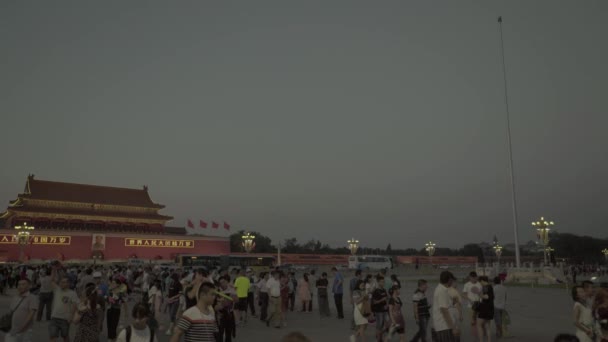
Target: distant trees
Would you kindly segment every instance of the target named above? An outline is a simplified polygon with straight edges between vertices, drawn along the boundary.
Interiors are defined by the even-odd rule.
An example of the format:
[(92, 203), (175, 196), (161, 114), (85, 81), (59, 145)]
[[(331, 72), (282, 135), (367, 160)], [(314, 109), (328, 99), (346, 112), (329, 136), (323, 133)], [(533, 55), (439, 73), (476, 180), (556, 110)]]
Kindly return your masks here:
[[(550, 235), (550, 246), (555, 249), (554, 256), (559, 259), (566, 259), (571, 262), (584, 262), (589, 263), (602, 261), (604, 257), (601, 253), (602, 248), (608, 248), (608, 239), (599, 239), (587, 236), (579, 236), (574, 234), (553, 232)], [(281, 245), (281, 252), (286, 253), (311, 254), (351, 254), (346, 246), (334, 248), (316, 239), (312, 239), (302, 244), (293, 236), (285, 240)], [(490, 244), (484, 244), (484, 249), (478, 243), (467, 243), (462, 248), (454, 249), (437, 247), (434, 256), (476, 256), (480, 263), (495, 256)], [(394, 249), (390, 242), (384, 249), (359, 246), (358, 254), (401, 255), (405, 256), (428, 255), (423, 248)], [(255, 240), (256, 246), (254, 251), (260, 253), (277, 253), (277, 248), (270, 238), (258, 232), (249, 232), (256, 236)], [(243, 252), (242, 244), (243, 230), (230, 235), (231, 252)], [(530, 245), (534, 246), (534, 240), (522, 246), (528, 246), (521, 249), (521, 256), (541, 255), (541, 250), (530, 249)], [(503, 256), (514, 256), (514, 251), (503, 248)]]

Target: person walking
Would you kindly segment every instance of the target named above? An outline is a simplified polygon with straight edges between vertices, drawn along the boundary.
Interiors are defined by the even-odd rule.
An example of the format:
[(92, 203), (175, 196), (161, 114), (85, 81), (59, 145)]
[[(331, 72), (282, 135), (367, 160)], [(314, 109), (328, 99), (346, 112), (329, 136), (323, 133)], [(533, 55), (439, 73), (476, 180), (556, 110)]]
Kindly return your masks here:
[(172, 335), (177, 316), (177, 314), (180, 304), (180, 299), (182, 292), (183, 287), (182, 286), (179, 277), (177, 273), (173, 273), (171, 276), (171, 281), (169, 284), (168, 289), (167, 304), (169, 308), (170, 324), (167, 331), (166, 330), (166, 335)]
[(295, 277), (295, 273), (290, 271), (289, 276), (289, 280), (287, 284), (288, 286), (288, 294), (289, 306), (289, 310), (293, 312), (294, 311), (295, 303), (296, 291), (298, 284), (298, 283)]
[(174, 332), (171, 338), (170, 342), (180, 342), (183, 335), (185, 342), (216, 342), (216, 336), (218, 329), (213, 304), (216, 298), (216, 290), (214, 284), (207, 282), (203, 282), (199, 287), (197, 298), (197, 305), (186, 310), (182, 315), (177, 324)]
[(575, 303), (573, 308), (574, 324), (576, 328), (576, 335), (580, 342), (592, 342), (594, 334), (593, 327), (593, 317), (591, 309), (587, 303), (587, 295), (582, 286), (577, 285), (572, 288), (572, 297)]
[(37, 312), (37, 321), (40, 322), (42, 318), (43, 312), (46, 308), (46, 321), (50, 321), (51, 317), (52, 304), (53, 300), (53, 289), (51, 275), (51, 269), (49, 268), (44, 269), (42, 276), (39, 279), (40, 286), (39, 293), (39, 304)]
[(106, 320), (107, 324), (107, 334), (108, 340), (112, 341), (117, 338), (117, 330), (120, 319), (121, 310), (125, 304), (127, 299), (126, 287), (120, 279), (113, 279), (110, 286), (106, 300), (109, 307), (106, 314), (107, 316)]
[(448, 291), (448, 289), (456, 279), (452, 273), (448, 271), (443, 271), (440, 275), (440, 283), (435, 289), (433, 296), (433, 302), (431, 318), (432, 318), (433, 326), (437, 337), (436, 342), (454, 342), (459, 340), (460, 330), (457, 324), (453, 320), (450, 314), (450, 308), (452, 305), (452, 301)]
[(337, 312), (337, 319), (344, 319), (343, 306), (343, 277), (336, 267), (332, 267), (332, 272), (334, 276), (332, 286), (332, 292), (334, 296), (334, 300)]
[(406, 342), (405, 335), (405, 321), (402, 309), (403, 304), (400, 298), (400, 285), (394, 285), (389, 291), (390, 298), (388, 303), (389, 309), (389, 315), (391, 324), (388, 336), (389, 339), (392, 339), (392, 335), (396, 332), (399, 336), (399, 342)]
[[(216, 314), (216, 321), (217, 319), (219, 329), (217, 337), (218, 342), (231, 342), (233, 338), (236, 338), (236, 323), (234, 311), (239, 299), (235, 290), (230, 284), (230, 277), (227, 275), (221, 277), (219, 281), (220, 286), (219, 288), (221, 295), (217, 297), (214, 305), (213, 303)], [(231, 298), (231, 300), (226, 300), (227, 298)]]
[(257, 317), (256, 312), (255, 305), (255, 301), (257, 286), (257, 280), (256, 276), (251, 268), (247, 268), (246, 272), (246, 276), (249, 278), (250, 284), (249, 290), (247, 296), (247, 303), (252, 317)]
[(365, 290), (365, 282), (362, 280), (358, 280), (354, 287), (356, 288), (351, 292), (351, 297), (353, 301), (353, 314), (355, 327), (353, 335), (350, 336), (350, 342), (365, 341), (365, 332), (366, 328), (369, 323), (368, 318), (371, 313), (369, 298)]
[(235, 305), (235, 312), (234, 310), (235, 321), (237, 325), (247, 322), (247, 311), (248, 295), (251, 285), (250, 279), (247, 276), (244, 268), (239, 269), (237, 278), (235, 279), (234, 286), (238, 299)]
[(299, 283), (298, 294), (298, 296), (302, 303), (302, 311), (300, 312), (307, 312), (308, 307), (311, 300), (310, 289), (311, 288), (309, 282), (308, 273), (303, 273), (303, 277)]
[(128, 326), (120, 332), (117, 338), (117, 342), (158, 342), (155, 330), (151, 329), (148, 324), (151, 314), (150, 309), (143, 303), (139, 303), (132, 308), (132, 324)]
[(70, 284), (68, 277), (63, 276), (59, 281), (59, 286), (55, 281), (57, 278), (57, 270), (54, 269), (51, 276), (53, 280), (53, 303), (51, 315), (51, 320), (48, 326), (50, 341), (54, 342), (61, 338), (65, 342), (69, 342), (69, 335), (70, 321), (72, 320), (77, 304), (79, 300), (75, 292), (69, 288)]
[(416, 322), (418, 326), (418, 331), (414, 336), (411, 341), (414, 342), (420, 341), (422, 342), (426, 342), (426, 338), (428, 329), (428, 325), (430, 317), (430, 306), (428, 300), (426, 296), (426, 292), (428, 288), (428, 284), (426, 280), (420, 279), (418, 282), (418, 286), (412, 298), (413, 302), (413, 306), (414, 316)]
[(382, 275), (378, 274), (376, 277), (377, 287), (372, 294), (371, 309), (374, 315), (376, 326), (376, 341), (381, 342), (384, 340), (385, 335), (388, 331), (390, 324), (389, 320), (388, 305), (389, 295), (385, 287), (385, 280)]
[(281, 291), (280, 274), (277, 270), (272, 272), (272, 277), (269, 278), (266, 284), (267, 291), (269, 296), (269, 307), (270, 311), (268, 319), (266, 321), (266, 325), (269, 326), (273, 321), (276, 328), (281, 328), (281, 311), (282, 307), (281, 302)]
[(482, 290), (480, 294), (480, 303), (477, 312), (477, 324), (479, 341), (481, 342), (486, 341), (491, 342), (491, 331), (490, 324), (494, 317), (494, 295), (492, 287), (487, 276), (482, 276), (478, 278), (482, 286)]
[(506, 313), (506, 308), (507, 292), (506, 288), (502, 283), (501, 277), (496, 277), (493, 279), (494, 285), (494, 318), (496, 329), (496, 337), (500, 338), (506, 335), (506, 325), (504, 324), (505, 320), (504, 320)]
[(260, 321), (266, 321), (268, 314), (269, 297), (268, 290), (266, 286), (267, 282), (270, 277), (270, 273), (266, 272), (262, 272), (259, 277), (261, 278), (256, 287), (258, 292), (258, 296), (260, 307)]
[(462, 291), (464, 296), (468, 301), (467, 305), (468, 311), (468, 315), (471, 319), (471, 333), (474, 339), (477, 339), (477, 315), (478, 307), (480, 300), (480, 295), (482, 288), (481, 284), (478, 282), (478, 278), (477, 273), (473, 271), (469, 275), (469, 280), (464, 286)]
[(321, 276), (316, 283), (319, 311), (321, 317), (330, 317), (331, 315), (329, 307), (328, 292), (328, 285), (329, 283), (327, 277), (327, 273), (323, 272)]
[(312, 312), (314, 296), (314, 289), (316, 286), (316, 281), (317, 279), (316, 272), (313, 268), (313, 270), (311, 270), (309, 276), (308, 275), (309, 281), (309, 286), (311, 299), (309, 302), (308, 312)]
[(9, 307), (12, 313), (11, 322), (11, 329), (5, 336), (5, 342), (29, 342), (33, 341), (32, 337), (33, 333), (32, 329), (36, 311), (38, 307), (38, 300), (30, 291), (31, 283), (29, 279), (25, 278), (17, 282), (17, 289), (18, 295), (14, 298), (12, 300)]
[(73, 342), (95, 342), (99, 341), (99, 333), (100, 335), (98, 316), (99, 313), (98, 308), (98, 295), (95, 286), (92, 284), (85, 287), (83, 291), (84, 292), (81, 300), (77, 307), (77, 310), (74, 315), (72, 322), (77, 324), (76, 334)]

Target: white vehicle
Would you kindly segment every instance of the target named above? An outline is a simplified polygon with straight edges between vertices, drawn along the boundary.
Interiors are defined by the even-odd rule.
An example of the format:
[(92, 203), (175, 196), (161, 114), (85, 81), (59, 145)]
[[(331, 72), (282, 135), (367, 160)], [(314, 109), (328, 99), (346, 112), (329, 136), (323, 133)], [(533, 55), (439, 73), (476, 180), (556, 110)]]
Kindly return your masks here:
[(358, 256), (350, 256), (349, 261), (348, 268), (351, 269), (370, 270), (393, 269), (393, 263), (391, 258), (386, 256), (370, 255), (362, 255)]

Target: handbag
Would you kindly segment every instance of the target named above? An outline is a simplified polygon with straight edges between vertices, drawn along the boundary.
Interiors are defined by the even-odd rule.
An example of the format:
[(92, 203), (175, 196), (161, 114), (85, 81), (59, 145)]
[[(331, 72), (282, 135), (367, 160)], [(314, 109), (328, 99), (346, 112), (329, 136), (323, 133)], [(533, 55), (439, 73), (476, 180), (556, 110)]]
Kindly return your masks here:
[(480, 302), (478, 301), (476, 301), (472, 303), (472, 310), (476, 312), (479, 311)]
[(23, 297), (18, 304), (11, 312), (6, 314), (1, 317), (0, 318), (0, 331), (7, 333), (12, 329), (12, 317), (14, 313), (19, 307), (25, 298), (26, 297)]

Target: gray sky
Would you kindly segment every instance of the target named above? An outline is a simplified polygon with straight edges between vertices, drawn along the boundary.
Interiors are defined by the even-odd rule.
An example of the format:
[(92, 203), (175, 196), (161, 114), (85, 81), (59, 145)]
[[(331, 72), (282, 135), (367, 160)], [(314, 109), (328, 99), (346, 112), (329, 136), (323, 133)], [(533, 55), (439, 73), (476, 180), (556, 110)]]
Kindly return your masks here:
[(336, 246), (353, 236), (369, 247), (420, 247), (430, 238), (440, 246), (456, 247), (471, 241), (491, 240), (495, 234), (503, 244), (513, 241), (503, 92), (496, 17), (503, 15), (512, 123), (521, 243), (535, 237), (529, 222), (543, 214), (556, 221), (558, 231), (606, 237), (608, 153), (606, 84), (608, 80), (607, 1), (524, 1), (501, 2), (427, 1), (300, 1), (180, 2), (180, 6), (162, 1), (67, 2), (57, 1), (1, 1), (0, 6), (0, 114), (0, 137), (4, 158), (0, 182), (0, 203), (6, 204), (22, 190), (28, 172), (42, 179), (130, 187), (149, 186), (153, 200), (168, 206), (163, 212), (176, 217), (171, 225), (183, 225), (186, 218), (226, 220), (236, 229), (254, 229), (274, 238), (318, 239)]

